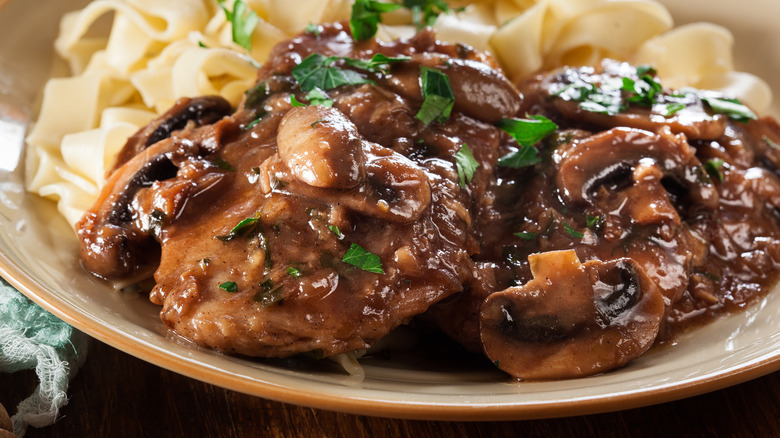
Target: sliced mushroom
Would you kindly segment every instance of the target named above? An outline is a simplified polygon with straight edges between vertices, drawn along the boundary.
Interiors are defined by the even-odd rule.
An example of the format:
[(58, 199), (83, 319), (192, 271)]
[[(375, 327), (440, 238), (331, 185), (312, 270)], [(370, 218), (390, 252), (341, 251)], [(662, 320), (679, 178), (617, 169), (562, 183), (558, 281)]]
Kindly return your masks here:
[[(177, 185), (179, 194), (178, 200), (185, 200), (189, 193), (198, 193), (218, 186), (225, 171), (200, 156), (198, 146), (191, 142), (170, 138), (156, 143), (143, 151), (119, 168), (109, 177), (95, 202), (76, 225), (77, 232), (81, 242), (81, 255), (86, 268), (100, 277), (118, 279), (139, 279), (150, 275), (158, 264), (160, 248), (156, 238), (156, 230), (151, 226), (164, 220), (163, 216), (174, 217), (178, 211), (154, 211), (154, 205), (136, 205), (141, 192), (176, 177), (184, 161), (189, 159), (202, 161), (201, 165), (189, 167), (199, 168), (198, 174), (189, 175), (192, 181)], [(147, 217), (158, 213), (159, 217)]]
[(362, 149), (362, 143), (355, 125), (337, 110), (323, 106), (294, 107), (285, 115), (280, 124), (277, 139), (279, 156), (297, 179), (313, 187), (347, 189), (357, 187), (365, 178), (366, 157)]
[(113, 171), (117, 169), (146, 148), (158, 142), (171, 136), (175, 131), (183, 129), (191, 122), (195, 126), (209, 125), (216, 122), (232, 112), (231, 105), (223, 98), (219, 96), (205, 96), (193, 98), (180, 98), (173, 107), (131, 136), (118, 155)]
[[(172, 139), (157, 143), (133, 158), (115, 171), (106, 182), (96, 201), (76, 225), (77, 232), (81, 242), (81, 257), (87, 269), (104, 278), (122, 278), (150, 273), (156, 265), (159, 254), (159, 247), (150, 235), (130, 225), (133, 217), (129, 207), (134, 196), (141, 188), (150, 186), (153, 182), (174, 177), (178, 168), (170, 161), (170, 156), (178, 147)], [(158, 253), (157, 257), (150, 256)]]
[(529, 261), (533, 279), (523, 286), (513, 287), (490, 295), (481, 306), (480, 315), (481, 337), (485, 354), (501, 369), (517, 378), (529, 380), (567, 378), (591, 375), (619, 367), (644, 353), (654, 342), (658, 334), (665, 309), (663, 296), (655, 284), (633, 260), (624, 258), (606, 262), (594, 260), (581, 264), (573, 249), (529, 255)]
[(410, 99), (421, 99), (420, 67), (424, 66), (439, 69), (448, 76), (454, 97), (454, 109), (476, 119), (491, 123), (517, 115), (522, 103), (522, 97), (520, 93), (504, 75), (483, 63), (467, 59), (454, 58), (438, 53), (429, 52), (411, 55), (411, 61), (395, 64), (384, 84), (394, 91)]
[[(565, 98), (565, 89), (572, 87), (586, 87), (598, 90), (597, 94), (606, 93), (619, 100), (623, 95), (621, 88), (623, 78), (637, 79), (636, 68), (625, 63), (621, 63), (611, 60), (605, 60), (599, 68), (587, 67), (569, 68), (532, 80), (523, 91), (527, 98), (525, 105), (526, 110), (532, 106), (539, 106), (579, 125), (591, 125), (604, 130), (620, 126), (636, 128), (655, 132), (665, 127), (675, 134), (684, 134), (689, 140), (717, 140), (723, 135), (728, 125), (728, 117), (722, 114), (710, 114), (701, 99), (692, 94), (682, 97), (675, 97), (673, 102), (660, 102), (652, 107), (633, 105), (616, 114), (609, 114), (603, 111), (593, 111), (585, 109), (579, 100)], [(662, 114), (669, 106), (679, 104), (685, 107), (670, 114)], [(604, 90), (609, 82), (616, 82), (618, 87), (612, 86), (610, 90)]]
[[(263, 163), (261, 184), (264, 191), (280, 190), (341, 205), (365, 215), (391, 221), (409, 221), (417, 219), (431, 203), (431, 188), (425, 171), (409, 159), (389, 149), (368, 141), (359, 136), (354, 124), (335, 109), (318, 106), (299, 107), (283, 121), (277, 139), (279, 150), (277, 155)], [(284, 179), (285, 174), (290, 174), (292, 178)]]
[(632, 218), (639, 224), (656, 224), (668, 221), (679, 222), (675, 208), (671, 203), (665, 182), (667, 178), (673, 181), (686, 192), (681, 195), (688, 198), (690, 204), (709, 209), (716, 209), (718, 202), (718, 193), (696, 156), (695, 152), (681, 136), (674, 136), (667, 129), (658, 134), (631, 128), (615, 128), (584, 139), (576, 140), (568, 147), (560, 148), (556, 153), (555, 159), (558, 164), (556, 183), (565, 202), (574, 204), (593, 203), (598, 190), (603, 187), (613, 191), (630, 186), (637, 187), (636, 196), (629, 200)]

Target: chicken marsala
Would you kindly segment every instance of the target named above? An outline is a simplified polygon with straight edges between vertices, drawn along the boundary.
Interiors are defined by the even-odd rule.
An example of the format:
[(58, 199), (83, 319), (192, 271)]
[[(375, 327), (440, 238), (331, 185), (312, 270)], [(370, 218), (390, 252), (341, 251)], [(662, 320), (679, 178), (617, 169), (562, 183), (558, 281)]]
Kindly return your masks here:
[(520, 379), (561, 378), (588, 375), (621, 366), (642, 354), (671, 328), (700, 315), (738, 307), (754, 299), (770, 284), (780, 260), (778, 209), (780, 205), (780, 129), (772, 119), (756, 120), (740, 103), (709, 92), (663, 90), (649, 68), (608, 61), (599, 68), (566, 69), (535, 78), (518, 88), (509, 82), (491, 57), (463, 45), (438, 42), (429, 30), (396, 42), (354, 41), (347, 27), (335, 23), (277, 45), (237, 111), (217, 97), (187, 98), (128, 140), (97, 201), (77, 225), (85, 267), (109, 280), (134, 280), (155, 275), (151, 301), (162, 305), (161, 318), (169, 328), (201, 345), (231, 353), (278, 358), (311, 351), (326, 356), (367, 348), (398, 326), (414, 320), (438, 328), (469, 349), (486, 354), (500, 368)]

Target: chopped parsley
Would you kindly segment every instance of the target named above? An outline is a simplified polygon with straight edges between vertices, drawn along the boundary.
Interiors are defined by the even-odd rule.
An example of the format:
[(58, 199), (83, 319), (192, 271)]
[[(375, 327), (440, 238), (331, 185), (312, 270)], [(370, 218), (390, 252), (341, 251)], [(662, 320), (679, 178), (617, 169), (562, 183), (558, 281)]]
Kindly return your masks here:
[(218, 285), (219, 288), (231, 293), (237, 292), (238, 288), (236, 282), (232, 281), (227, 281)]
[(259, 284), (260, 289), (253, 297), (254, 301), (260, 303), (262, 308), (265, 308), (277, 303), (282, 300), (282, 285), (276, 285), (270, 278)]
[(261, 122), (263, 117), (265, 114), (264, 113), (258, 117), (242, 128), (246, 131), (249, 130), (253, 128)]
[[(309, 102), (308, 106), (309, 105), (315, 106), (319, 106), (332, 107), (335, 102), (321, 89), (317, 87), (307, 93), (305, 97)], [(297, 100), (293, 94), (290, 95), (290, 100), (293, 106), (294, 107), (298, 107), (307, 106), (307, 104), (301, 102)]]
[(465, 189), (467, 184), (469, 184), (473, 178), (475, 172), (479, 165), (467, 145), (465, 143), (455, 155), (455, 162), (459, 180), (459, 184), (461, 188)]
[(412, 59), (406, 56), (396, 57), (389, 57), (381, 53), (378, 53), (373, 55), (370, 60), (357, 59), (345, 57), (341, 57), (345, 64), (355, 68), (378, 74), (387, 74), (390, 64), (408, 61)]
[(338, 57), (327, 57), (318, 53), (314, 53), (307, 57), (298, 65), (292, 69), (292, 74), (298, 82), (302, 91), (307, 92), (311, 91), (317, 88), (324, 90), (328, 90), (343, 85), (352, 85), (366, 83), (371, 83), (371, 81), (365, 78), (358, 72), (351, 70), (346, 70), (332, 65), (340, 58)]
[(319, 25), (313, 23), (309, 23), (306, 27), (304, 32), (307, 34), (313, 35), (318, 38), (319, 38), (322, 31), (322, 27)]
[(226, 171), (235, 172), (236, 168), (226, 161), (220, 157), (213, 158), (210, 162), (218, 168)]
[(563, 224), (564, 230), (565, 232), (573, 237), (577, 238), (581, 238), (585, 235), (583, 233), (579, 231), (574, 228), (569, 224), (564, 222)]
[(455, 100), (448, 76), (440, 70), (424, 66), (420, 66), (420, 76), (422, 91), (423, 102), (421, 107), (415, 117), (426, 125), (428, 125), (435, 121), (441, 123), (445, 122), (448, 118), (453, 108)]
[(710, 106), (711, 109), (716, 113), (724, 114), (733, 120), (740, 122), (747, 122), (758, 118), (755, 113), (737, 99), (727, 98), (719, 96), (714, 93), (699, 90), (697, 94), (699, 98)]
[(780, 150), (780, 145), (779, 145), (767, 136), (765, 134), (762, 138), (763, 141), (773, 149), (778, 150)]
[(381, 14), (393, 11), (400, 8), (401, 5), (393, 3), (387, 3), (374, 0), (355, 0), (352, 8), (350, 20), (350, 27), (352, 34), (354, 40), (360, 41), (372, 38), (376, 34), (379, 22), (381, 21)]
[(429, 26), (433, 26), (439, 15), (450, 11), (450, 8), (444, 0), (403, 0), (402, 2), (403, 6), (411, 10), (414, 25), (419, 29)]
[(661, 84), (654, 79), (656, 72), (652, 67), (645, 66), (638, 66), (636, 71), (639, 79), (635, 80), (627, 77), (623, 78), (622, 90), (627, 92), (626, 102), (632, 103), (651, 108), (656, 101), (658, 96), (662, 95), (663, 91)]
[(592, 228), (598, 224), (601, 220), (601, 217), (597, 216), (591, 216), (586, 214), (586, 224), (587, 228)]
[(407, 61), (409, 57), (388, 57), (382, 54), (376, 54), (369, 60), (364, 60), (333, 56), (327, 57), (318, 53), (313, 53), (292, 69), (292, 74), (299, 84), (302, 91), (310, 92), (318, 88), (323, 92), (343, 85), (353, 85), (373, 82), (356, 71), (339, 67), (334, 64), (339, 61), (350, 67), (376, 74), (383, 74), (387, 72), (387, 66), (393, 63)]
[(534, 115), (527, 119), (502, 119), (495, 125), (500, 129), (507, 133), (515, 139), (521, 147), (518, 150), (502, 157), (498, 160), (498, 165), (506, 167), (519, 168), (536, 164), (541, 161), (538, 155), (538, 150), (533, 146), (555, 130), (559, 128), (555, 123), (543, 116), (539, 115)]
[(233, 227), (227, 235), (216, 236), (216, 238), (223, 241), (227, 241), (232, 240), (239, 236), (247, 233), (259, 225), (259, 216), (257, 213), (254, 217), (246, 218), (242, 220)]
[(256, 27), (259, 22), (259, 18), (256, 12), (250, 9), (247, 4), (240, 0), (235, 0), (232, 11), (227, 8), (224, 4), (224, 0), (218, 0), (218, 3), (225, 13), (227, 19), (231, 24), (232, 38), (235, 43), (249, 51), (251, 50), (252, 38), (253, 33)]
[(536, 238), (536, 233), (532, 232), (516, 232), (518, 233), (514, 233), (514, 236), (524, 240), (532, 240)]
[(659, 105), (658, 107), (654, 107), (654, 110), (658, 112), (663, 116), (668, 118), (673, 116), (678, 112), (686, 108), (686, 105), (682, 103), (671, 103), (669, 104)]
[(300, 270), (292, 266), (291, 266), (287, 268), (287, 274), (294, 278), (298, 278), (301, 277), (302, 274)]
[(705, 169), (712, 179), (716, 179), (721, 182), (723, 181), (724, 177), (722, 170), (725, 163), (723, 159), (715, 158), (707, 161), (704, 165)]
[(357, 267), (365, 271), (381, 274), (384, 273), (380, 257), (372, 253), (367, 251), (359, 245), (352, 243), (350, 247), (342, 258), (342, 261), (346, 263)]
[(344, 236), (343, 235), (338, 227), (334, 225), (327, 225), (327, 228), (334, 234), (339, 238), (341, 238)]

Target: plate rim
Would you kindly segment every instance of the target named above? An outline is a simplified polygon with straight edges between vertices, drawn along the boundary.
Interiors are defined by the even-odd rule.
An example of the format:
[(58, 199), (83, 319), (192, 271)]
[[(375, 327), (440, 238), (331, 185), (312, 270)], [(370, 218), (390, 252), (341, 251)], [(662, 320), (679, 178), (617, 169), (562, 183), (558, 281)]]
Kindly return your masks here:
[[(497, 421), (553, 418), (611, 412), (636, 408), (687, 398), (745, 382), (780, 370), (780, 349), (723, 370), (709, 372), (683, 380), (636, 390), (590, 396), (570, 400), (534, 401), (472, 405), (466, 404), (384, 400), (311, 392), (260, 379), (253, 379), (211, 366), (205, 366), (194, 359), (180, 356), (89, 318), (85, 312), (67, 303), (45, 284), (29, 274), (4, 253), (0, 251), (0, 276), (27, 297), (57, 317), (84, 333), (125, 353), (164, 369), (210, 384), (249, 395), (302, 406), (357, 415), (416, 420), (453, 421)], [(11, 5), (11, 0), (0, 0), (0, 11)], [(24, 197), (33, 195), (25, 192)]]
[(85, 320), (80, 310), (68, 305), (58, 306), (60, 299), (44, 285), (21, 269), (3, 253), (0, 253), (0, 276), (31, 300), (78, 330), (125, 353), (160, 367), (203, 382), (249, 395), (302, 406), (357, 415), (416, 420), (453, 421), (490, 421), (523, 420), (577, 416), (637, 408), (681, 399), (721, 389), (763, 376), (780, 370), (780, 350), (721, 371), (708, 373), (677, 382), (614, 394), (609, 393), (572, 400), (532, 401), (514, 403), (474, 404), (385, 400), (310, 392), (263, 380), (236, 375), (222, 369), (204, 366), (193, 359), (184, 357), (131, 337), (127, 334), (94, 321)]

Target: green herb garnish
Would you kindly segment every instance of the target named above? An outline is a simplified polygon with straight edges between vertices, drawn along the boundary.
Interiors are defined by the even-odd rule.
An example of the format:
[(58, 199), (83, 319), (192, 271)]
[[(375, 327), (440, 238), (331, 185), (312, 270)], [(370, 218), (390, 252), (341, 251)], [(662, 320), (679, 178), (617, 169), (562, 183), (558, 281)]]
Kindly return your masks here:
[(236, 282), (232, 281), (227, 281), (222, 283), (218, 286), (219, 288), (232, 293), (237, 292), (238, 288)]
[(343, 60), (346, 65), (359, 69), (368, 71), (377, 74), (387, 74), (390, 65), (394, 63), (409, 61), (412, 58), (406, 56), (398, 57), (389, 57), (381, 53), (377, 53), (369, 60), (357, 59), (345, 57), (337, 58)]
[(763, 141), (773, 149), (778, 150), (780, 150), (780, 145), (779, 145), (768, 137), (769, 136), (764, 135), (762, 138)]
[(318, 38), (319, 38), (322, 30), (322, 26), (313, 23), (309, 23), (306, 27), (304, 32), (307, 34), (313, 35)]
[[(333, 107), (334, 101), (328, 97), (328, 96), (324, 91), (317, 87), (307, 93), (305, 97), (309, 102), (308, 106), (309, 105), (318, 106)], [(308, 105), (297, 100), (293, 94), (290, 95), (290, 100), (293, 107), (299, 107), (306, 106)]]
[(439, 70), (421, 65), (420, 70), (423, 102), (421, 107), (415, 117), (426, 125), (435, 121), (443, 124), (448, 118), (453, 108), (455, 99), (450, 83), (449, 79), (446, 74)]
[(343, 235), (338, 227), (334, 225), (327, 225), (327, 228), (334, 234), (339, 238), (342, 238)]
[(298, 82), (302, 91), (308, 92), (318, 88), (322, 90), (329, 90), (344, 85), (353, 85), (373, 82), (365, 78), (359, 73), (353, 70), (339, 68), (332, 65), (338, 60), (344, 58), (336, 57), (326, 57), (318, 52), (310, 55), (299, 64), (292, 69), (292, 74)]
[(530, 232), (516, 232), (518, 233), (513, 233), (514, 235), (515, 236), (521, 239), (526, 240), (532, 240), (536, 238), (536, 233)]
[(725, 163), (723, 159), (715, 158), (707, 161), (704, 165), (705, 169), (712, 179), (716, 179), (721, 182), (723, 181), (724, 177), (722, 170)]
[(381, 21), (381, 14), (393, 11), (401, 7), (401, 5), (392, 3), (386, 3), (374, 0), (355, 0), (352, 8), (350, 20), (350, 27), (352, 34), (354, 40), (360, 41), (372, 38), (376, 34), (379, 22)]
[(213, 158), (210, 162), (218, 168), (224, 170), (232, 172), (236, 172), (236, 168), (226, 161), (220, 157)]
[(265, 308), (277, 303), (282, 300), (282, 285), (275, 285), (272, 279), (268, 279), (259, 284), (260, 290), (253, 297), (254, 301), (260, 303), (262, 308)]
[(366, 271), (380, 274), (384, 273), (380, 257), (372, 253), (367, 251), (359, 245), (352, 243), (350, 247), (342, 258), (342, 261)]
[(326, 91), (342, 85), (352, 85), (375, 82), (366, 78), (356, 71), (339, 67), (335, 65), (339, 60), (347, 66), (375, 74), (386, 74), (389, 64), (411, 60), (409, 57), (391, 57), (381, 54), (376, 54), (369, 60), (365, 60), (333, 56), (327, 57), (321, 54), (316, 53), (309, 56), (292, 69), (292, 74), (299, 83), (302, 91), (310, 92), (318, 88), (322, 91)]
[(227, 8), (224, 4), (224, 0), (218, 0), (218, 3), (225, 13), (227, 20), (231, 23), (232, 37), (234, 42), (249, 51), (251, 50), (252, 36), (255, 28), (259, 22), (259, 18), (256, 12), (250, 9), (247, 4), (240, 0), (235, 0), (232, 11)]
[(502, 157), (498, 160), (498, 165), (506, 167), (519, 168), (527, 166), (531, 166), (540, 162), (541, 160), (538, 156), (538, 150), (533, 146), (559, 127), (547, 118), (540, 115), (534, 115), (527, 119), (502, 119), (495, 125), (500, 129), (507, 133), (515, 139), (521, 147), (518, 150)]
[(699, 91), (698, 96), (711, 107), (714, 112), (726, 115), (733, 120), (740, 122), (747, 122), (758, 118), (755, 113), (737, 99), (720, 97), (704, 92)]
[(658, 111), (662, 116), (666, 117), (670, 117), (682, 110), (686, 108), (686, 105), (681, 103), (672, 103), (670, 104), (666, 104), (659, 107)]
[(287, 268), (287, 274), (294, 278), (298, 278), (301, 277), (302, 274), (300, 270), (294, 267), (291, 266)]
[(216, 236), (217, 239), (224, 241), (229, 241), (234, 239), (239, 236), (247, 233), (259, 225), (259, 213), (252, 217), (246, 218), (237, 223), (229, 232), (227, 235)]
[(465, 189), (467, 184), (469, 184), (473, 178), (475, 172), (479, 165), (467, 145), (465, 143), (455, 155), (456, 170), (458, 174), (460, 187)]
[(577, 238), (581, 238), (585, 235), (583, 233), (579, 231), (574, 228), (569, 224), (564, 222), (563, 224), (565, 232), (573, 237)]
[(587, 228), (592, 228), (598, 224), (601, 220), (601, 217), (597, 216), (591, 216), (586, 214), (586, 224)]
[(450, 9), (446, 2), (442, 0), (403, 0), (402, 2), (403, 6), (411, 10), (413, 19), (413, 22), (418, 29), (428, 26), (433, 26), (439, 15), (450, 11)]

